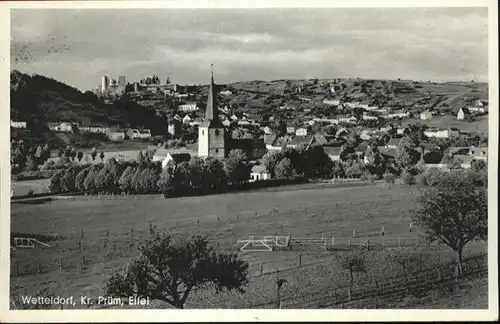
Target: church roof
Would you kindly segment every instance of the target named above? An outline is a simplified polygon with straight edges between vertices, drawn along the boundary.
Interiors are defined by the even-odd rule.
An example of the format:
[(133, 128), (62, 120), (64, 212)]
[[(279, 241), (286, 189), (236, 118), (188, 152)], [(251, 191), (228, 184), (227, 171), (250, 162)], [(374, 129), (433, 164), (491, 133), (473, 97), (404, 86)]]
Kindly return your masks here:
[(212, 120), (219, 119), (218, 114), (219, 116), (216, 97), (217, 93), (216, 92), (213, 74), (213, 71), (211, 77), (211, 82), (209, 86), (208, 95), (205, 118), (207, 120)]
[(218, 128), (225, 128), (225, 127), (222, 121), (219, 120), (221, 119), (214, 119), (212, 120), (206, 120), (202, 121), (199, 125), (199, 127)]

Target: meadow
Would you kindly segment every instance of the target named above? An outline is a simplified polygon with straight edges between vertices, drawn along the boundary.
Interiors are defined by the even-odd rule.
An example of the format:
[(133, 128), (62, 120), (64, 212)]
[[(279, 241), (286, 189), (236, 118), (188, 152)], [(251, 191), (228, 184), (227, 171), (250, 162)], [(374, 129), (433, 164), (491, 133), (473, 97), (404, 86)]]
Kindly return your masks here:
[[(46, 287), (52, 295), (69, 296), (100, 296), (106, 279), (112, 272), (125, 267), (128, 261), (137, 254), (136, 244), (148, 237), (150, 227), (173, 236), (177, 240), (184, 240), (193, 235), (207, 235), (213, 246), (222, 251), (238, 251), (236, 242), (251, 235), (291, 235), (296, 238), (349, 238), (355, 230), (357, 238), (380, 240), (380, 229), (384, 226), (384, 240), (408, 240), (413, 245), (407, 251), (420, 251), (428, 256), (427, 262), (442, 262), (453, 258), (448, 248), (440, 246), (428, 246), (419, 237), (419, 231), (416, 227), (409, 231), (409, 210), (415, 205), (418, 189), (393, 185), (377, 184), (357, 187), (331, 188), (309, 186), (301, 190), (287, 190), (244, 192), (208, 196), (165, 199), (161, 196), (109, 197), (79, 197), (42, 204), (11, 204), (11, 228), (14, 232), (64, 236), (64, 239), (48, 242), (50, 248), (22, 249), (11, 253), (11, 288), (13, 293), (34, 293)], [(225, 293), (214, 295), (213, 291), (203, 290), (194, 291), (188, 300), (185, 308), (229, 308), (252, 307), (272, 301), (275, 295), (274, 286), (277, 278), (284, 277), (288, 281), (281, 291), (284, 297), (300, 294), (308, 295), (326, 288), (344, 285), (347, 279), (333, 252), (320, 247), (294, 247), (292, 251), (254, 252), (241, 252), (241, 257), (249, 261), (251, 278), (245, 294)], [(370, 253), (368, 276), (390, 275), (398, 271), (387, 259), (389, 249), (379, 249)], [(471, 254), (486, 251), (485, 245), (474, 243), (466, 253)], [(155, 302), (151, 307), (167, 307)]]

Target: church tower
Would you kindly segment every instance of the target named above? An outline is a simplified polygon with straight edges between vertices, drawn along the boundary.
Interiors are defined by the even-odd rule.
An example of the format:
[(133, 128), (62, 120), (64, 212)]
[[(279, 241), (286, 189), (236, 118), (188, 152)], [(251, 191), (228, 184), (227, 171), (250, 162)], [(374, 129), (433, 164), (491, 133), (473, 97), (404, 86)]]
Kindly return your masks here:
[(219, 118), (219, 113), (217, 105), (217, 93), (214, 81), (213, 72), (211, 70), (211, 80), (208, 92), (208, 99), (206, 108), (205, 119), (199, 126), (198, 143), (198, 157), (206, 157), (225, 158), (225, 141), (226, 135), (224, 126)]

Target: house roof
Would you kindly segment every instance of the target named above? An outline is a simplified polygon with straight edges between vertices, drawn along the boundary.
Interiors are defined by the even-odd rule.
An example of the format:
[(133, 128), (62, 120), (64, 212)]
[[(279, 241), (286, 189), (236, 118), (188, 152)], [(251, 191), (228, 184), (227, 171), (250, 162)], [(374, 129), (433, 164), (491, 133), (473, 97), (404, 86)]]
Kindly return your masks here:
[(199, 126), (203, 127), (214, 128), (223, 128), (225, 127), (222, 121), (219, 120), (221, 119), (213, 119), (211, 120), (205, 120), (201, 122)]
[(260, 165), (254, 165), (251, 170), (251, 173), (259, 173), (259, 174), (263, 173), (267, 173), (267, 171), (265, 167), (266, 166)]
[(462, 164), (471, 164), (472, 160), (474, 160), (474, 156), (468, 155), (462, 155), (456, 154), (458, 155), (454, 155), (453, 158), (454, 161), (459, 160), (463, 161), (462, 162)]
[(364, 141), (359, 144), (358, 145), (355, 149), (356, 152), (362, 152), (364, 153), (367, 149), (369, 145), (367, 142)]
[(308, 144), (312, 141), (310, 140), (314, 141), (314, 136), (296, 136), (290, 140), (287, 144), (288, 145), (295, 145)]
[(461, 111), (465, 114), (471, 114), (470, 110), (467, 108), (461, 108)]
[(393, 146), (391, 145), (397, 146), (400, 144), (398, 143), (402, 140), (399, 138), (391, 138), (387, 144), (385, 145), (389, 145)]
[(335, 156), (340, 155), (341, 149), (343, 148), (339, 147), (326, 147), (326, 146), (322, 148), (324, 148), (324, 152), (328, 155), (330, 156), (334, 155)]
[(175, 163), (179, 163), (186, 162), (190, 160), (191, 156), (189, 153), (172, 153), (174, 154), (170, 154), (170, 155)]
[(277, 137), (275, 134), (264, 134), (264, 143), (267, 145), (274, 145), (272, 144), (276, 141)]

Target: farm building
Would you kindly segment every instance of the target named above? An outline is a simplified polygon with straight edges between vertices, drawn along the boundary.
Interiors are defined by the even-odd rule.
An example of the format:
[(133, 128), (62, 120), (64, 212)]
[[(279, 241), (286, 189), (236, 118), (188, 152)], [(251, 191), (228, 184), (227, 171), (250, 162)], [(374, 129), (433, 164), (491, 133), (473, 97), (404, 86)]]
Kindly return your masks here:
[(289, 148), (297, 148), (302, 145), (305, 146), (312, 145), (310, 144), (314, 143), (315, 137), (313, 136), (295, 136), (295, 137), (290, 140), (290, 141), (286, 143), (286, 147)]
[(428, 137), (443, 138), (447, 138), (460, 136), (460, 132), (457, 128), (439, 129), (434, 128), (430, 128), (424, 131), (424, 135)]
[(174, 166), (176, 166), (181, 163), (183, 162), (187, 162), (191, 159), (191, 155), (188, 153), (167, 153), (166, 157), (161, 161), (162, 167), (163, 169), (167, 166), (169, 162), (172, 162)]
[(302, 128), (297, 128), (295, 131), (295, 135), (298, 136), (307, 136), (308, 133), (307, 128), (301, 127)]
[(23, 128), (23, 129), (27, 128), (26, 122), (18, 121), (12, 121), (11, 119), (10, 126), (13, 128)]
[(125, 131), (126, 130), (110, 128), (112, 129), (109, 129), (106, 135), (111, 141), (117, 141), (117, 142), (125, 140)]
[(472, 114), (470, 110), (467, 108), (460, 108), (460, 109), (457, 114), (457, 120), (465, 120), (466, 117), (471, 115)]
[(178, 106), (178, 110), (184, 112), (190, 112), (197, 111), (198, 109), (196, 102), (188, 102), (190, 103), (185, 103)]
[(256, 165), (252, 167), (250, 175), (250, 182), (258, 181), (262, 180), (266, 180), (271, 179), (271, 174), (267, 171), (265, 167), (261, 165)]
[(288, 134), (294, 134), (296, 129), (296, 125), (292, 123), (286, 125), (286, 130)]
[(428, 111), (425, 111), (420, 114), (420, 119), (423, 120), (428, 120), (432, 119), (433, 115), (432, 116), (432, 112)]

